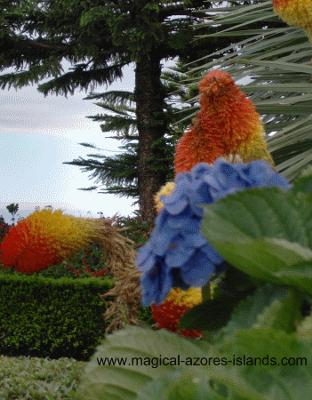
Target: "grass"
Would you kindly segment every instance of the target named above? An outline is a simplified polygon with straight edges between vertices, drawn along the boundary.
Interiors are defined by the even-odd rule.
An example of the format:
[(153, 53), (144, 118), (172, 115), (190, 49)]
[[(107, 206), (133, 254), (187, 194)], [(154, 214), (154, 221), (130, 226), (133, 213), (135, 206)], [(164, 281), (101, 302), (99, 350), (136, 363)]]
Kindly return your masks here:
[(73, 359), (64, 358), (56, 360), (51, 360), (43, 358), (29, 357), (6, 357), (0, 355), (0, 400), (65, 400), (74, 399), (75, 392), (85, 363), (77, 361)]

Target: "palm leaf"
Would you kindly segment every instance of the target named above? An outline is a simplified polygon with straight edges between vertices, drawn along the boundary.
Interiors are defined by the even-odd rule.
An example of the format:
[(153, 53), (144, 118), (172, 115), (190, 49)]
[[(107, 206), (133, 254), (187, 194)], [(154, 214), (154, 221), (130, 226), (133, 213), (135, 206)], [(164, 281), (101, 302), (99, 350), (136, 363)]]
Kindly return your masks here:
[[(265, 124), (270, 149), (277, 165), (277, 169), (290, 179), (294, 179), (312, 160), (312, 62), (312, 48), (304, 31), (284, 25), (274, 13), (272, 9), (272, 1), (261, 0), (249, 5), (237, 5), (237, 1), (228, 0), (225, 7), (212, 7), (206, 11), (208, 20), (205, 24), (208, 32), (212, 26), (218, 27), (217, 33), (202, 35), (196, 40), (206, 39), (212, 37), (235, 37), (236, 43), (187, 65), (189, 78), (185, 82), (185, 86), (193, 85), (204, 73), (213, 68), (221, 68), (232, 74), (238, 83), (254, 102)], [(197, 108), (191, 107), (188, 115), (194, 114)]]

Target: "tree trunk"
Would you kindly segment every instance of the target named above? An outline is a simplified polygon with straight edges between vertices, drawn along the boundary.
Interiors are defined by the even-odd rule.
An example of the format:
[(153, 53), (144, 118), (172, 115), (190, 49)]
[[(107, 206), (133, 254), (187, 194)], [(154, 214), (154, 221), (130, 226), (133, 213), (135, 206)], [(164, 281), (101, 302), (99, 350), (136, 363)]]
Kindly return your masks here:
[(166, 117), (164, 111), (164, 97), (165, 95), (160, 78), (161, 74), (160, 56), (157, 51), (151, 51), (140, 58), (136, 63), (135, 78), (136, 91), (135, 89), (136, 107), (137, 126), (139, 137), (138, 183), (139, 195), (139, 203), (141, 215), (144, 221), (151, 223), (155, 217), (155, 213), (153, 196), (166, 181), (166, 177), (168, 170), (168, 159), (166, 156), (166, 152), (164, 136), (166, 132), (167, 126)]

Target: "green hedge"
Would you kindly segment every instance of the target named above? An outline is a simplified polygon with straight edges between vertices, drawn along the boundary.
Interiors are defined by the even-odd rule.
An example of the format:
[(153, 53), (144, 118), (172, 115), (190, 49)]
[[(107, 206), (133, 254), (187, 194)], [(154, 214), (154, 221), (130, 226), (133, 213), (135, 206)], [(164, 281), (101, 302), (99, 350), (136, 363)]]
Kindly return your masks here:
[(106, 303), (99, 297), (112, 286), (111, 279), (85, 278), (80, 279), (74, 278), (61, 278), (57, 279), (13, 274), (0, 273), (0, 353), (7, 355), (29, 355), (55, 358), (64, 357), (71, 357), (83, 360), (87, 360), (103, 337), (104, 328), (103, 314)]

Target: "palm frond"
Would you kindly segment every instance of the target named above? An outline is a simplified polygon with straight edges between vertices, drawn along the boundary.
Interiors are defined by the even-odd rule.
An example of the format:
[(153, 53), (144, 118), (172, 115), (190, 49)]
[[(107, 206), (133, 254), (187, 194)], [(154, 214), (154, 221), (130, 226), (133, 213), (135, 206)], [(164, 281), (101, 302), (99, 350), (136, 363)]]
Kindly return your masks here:
[[(303, 168), (312, 162), (312, 62), (312, 48), (304, 31), (284, 25), (274, 13), (272, 7), (272, 1), (260, 0), (249, 5), (237, 5), (237, 1), (228, 0), (225, 7), (213, 7), (207, 10), (207, 31), (211, 26), (218, 27), (218, 31), (212, 34), (202, 35), (196, 40), (206, 39), (212, 37), (235, 37), (236, 43), (187, 65), (188, 71), (188, 78), (185, 82), (185, 86), (190, 86), (200, 79), (202, 75), (212, 68), (221, 68), (232, 74), (238, 83), (254, 102), (265, 123), (269, 146), (278, 168), (282, 173), (290, 179), (295, 178)], [(196, 107), (192, 107), (185, 118), (189, 118), (196, 111)]]
[(114, 105), (122, 106), (126, 105), (131, 106), (135, 105), (135, 97), (133, 92), (127, 91), (114, 90), (112, 91), (108, 91), (100, 93), (91, 93), (84, 99), (89, 100), (100, 100), (106, 103), (108, 103)]

